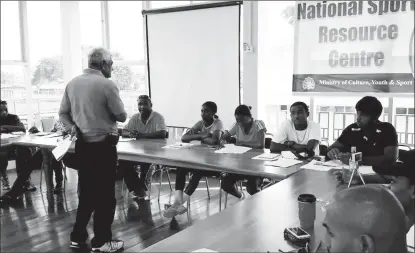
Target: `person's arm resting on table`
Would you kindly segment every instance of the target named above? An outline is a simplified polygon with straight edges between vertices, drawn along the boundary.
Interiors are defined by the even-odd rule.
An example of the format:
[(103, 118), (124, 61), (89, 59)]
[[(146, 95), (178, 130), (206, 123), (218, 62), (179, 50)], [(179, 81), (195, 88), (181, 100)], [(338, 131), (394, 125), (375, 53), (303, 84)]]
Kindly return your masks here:
[(205, 133), (200, 133), (200, 130), (201, 132), (203, 125), (202, 127), (203, 122), (200, 121), (197, 123), (182, 136), (182, 142), (189, 143), (187, 142), (194, 141), (202, 141), (202, 140), (211, 136), (211, 134), (207, 132)]
[(223, 133), (220, 139), (220, 145), (222, 145), (226, 142), (229, 142), (231, 138), (231, 137), (236, 135), (236, 130), (237, 124), (235, 123), (229, 131), (227, 130)]
[(222, 135), (222, 131), (220, 130), (215, 130), (211, 136), (203, 139), (202, 142), (203, 143), (209, 145), (219, 145), (221, 136)]
[(285, 120), (280, 126), (276, 134), (271, 143), (270, 150), (273, 153), (281, 153), (282, 151), (286, 151), (291, 150), (291, 146), (296, 142), (292, 141), (288, 141), (288, 132), (289, 126), (287, 122)]
[(20, 120), (18, 116), (16, 116), (15, 123), (14, 125), (2, 125), (1, 128), (1, 132), (7, 133), (12, 132), (26, 132), (26, 130), (23, 124)]

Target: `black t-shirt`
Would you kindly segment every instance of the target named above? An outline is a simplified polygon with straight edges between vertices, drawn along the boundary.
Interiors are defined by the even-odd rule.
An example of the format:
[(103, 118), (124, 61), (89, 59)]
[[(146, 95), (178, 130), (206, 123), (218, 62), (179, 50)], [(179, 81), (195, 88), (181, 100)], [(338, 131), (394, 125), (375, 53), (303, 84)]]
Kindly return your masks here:
[(355, 122), (344, 129), (341, 136), (336, 140), (345, 146), (344, 150), (340, 150), (343, 152), (350, 152), (352, 146), (356, 147), (357, 152), (362, 152), (362, 156), (377, 156), (384, 155), (384, 151), (385, 147), (392, 146), (398, 146), (398, 142), (396, 130), (392, 124), (385, 122), (377, 122), (374, 128), (365, 136), (362, 131), (360, 127)]
[(13, 126), (18, 126), (22, 123), (21, 122), (18, 116), (13, 114), (8, 114), (8, 115), (4, 117), (0, 117), (0, 126), (10, 125)]

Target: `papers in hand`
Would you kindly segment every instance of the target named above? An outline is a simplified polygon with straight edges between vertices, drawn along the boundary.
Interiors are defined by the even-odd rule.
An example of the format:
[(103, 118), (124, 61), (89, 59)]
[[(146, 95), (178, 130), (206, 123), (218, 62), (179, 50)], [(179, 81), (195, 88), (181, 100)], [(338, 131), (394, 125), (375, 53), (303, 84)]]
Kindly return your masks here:
[(302, 163), (302, 161), (292, 159), (288, 159), (283, 157), (280, 157), (279, 159), (275, 161), (265, 162), (265, 166), (272, 166), (286, 168), (290, 167), (297, 164)]
[(414, 252), (414, 227), (413, 225), (407, 234), (407, 244), (410, 249), (411, 247), (412, 252)]
[(237, 146), (233, 144), (224, 144), (225, 147), (215, 151), (215, 153), (226, 154), (242, 154), (252, 149), (248, 147), (238, 146)]
[(265, 153), (263, 154), (262, 154), (252, 158), (252, 159), (259, 160), (272, 161), (277, 159), (280, 155), (281, 154)]
[(59, 143), (57, 147), (53, 149), (52, 153), (57, 161), (60, 161), (62, 158), (67, 152), (72, 144), (73, 143), (75, 143), (76, 139), (76, 137), (72, 138), (72, 139), (69, 137)]
[(177, 143), (172, 144), (164, 146), (163, 148), (173, 149), (177, 149), (190, 148), (193, 146), (194, 146), (194, 144), (188, 143), (177, 142)]

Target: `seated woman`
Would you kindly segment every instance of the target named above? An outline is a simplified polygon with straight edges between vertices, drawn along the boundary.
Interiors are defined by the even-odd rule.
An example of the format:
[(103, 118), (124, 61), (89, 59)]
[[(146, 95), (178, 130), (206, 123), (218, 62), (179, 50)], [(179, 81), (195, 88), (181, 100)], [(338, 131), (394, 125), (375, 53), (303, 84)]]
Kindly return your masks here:
[[(202, 105), (201, 112), (202, 120), (198, 121), (182, 138), (182, 142), (199, 141), (205, 144), (212, 145), (218, 145), (223, 129), (223, 125), (217, 114), (217, 106), (214, 102), (208, 101)], [(196, 170), (190, 170), (182, 168), (177, 168), (175, 188), (175, 196), (174, 201), (171, 207), (163, 213), (163, 216), (167, 218), (172, 218), (187, 211), (186, 207), (184, 205), (197, 188), (200, 180), (203, 176), (207, 176), (219, 174), (219, 173)], [(192, 175), (189, 182), (185, 190), (186, 174), (190, 172)]]
[[(230, 137), (236, 137), (236, 145), (244, 146), (256, 149), (263, 149), (265, 145), (265, 135), (267, 131), (266, 127), (263, 121), (253, 119), (250, 109), (252, 108), (245, 105), (241, 105), (236, 108), (235, 113), (236, 122), (230, 130), (225, 132), (221, 139), (221, 146), (232, 138)], [(238, 190), (235, 186), (235, 183), (239, 180), (247, 179), (246, 189), (251, 196), (259, 191), (259, 185), (261, 184), (262, 178), (258, 177), (234, 174), (229, 173), (223, 178), (221, 188), (226, 192), (240, 199), (243, 197), (243, 193)]]

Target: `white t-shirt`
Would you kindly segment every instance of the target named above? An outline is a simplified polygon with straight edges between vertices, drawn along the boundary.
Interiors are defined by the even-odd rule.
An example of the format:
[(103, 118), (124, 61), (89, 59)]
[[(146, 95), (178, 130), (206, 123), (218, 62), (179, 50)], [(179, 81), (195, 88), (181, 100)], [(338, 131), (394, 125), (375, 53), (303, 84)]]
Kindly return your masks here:
[[(290, 119), (286, 119), (281, 125), (273, 139), (274, 143), (280, 143), (282, 144), (287, 141), (293, 141), (298, 144), (307, 145), (309, 140), (316, 140), (321, 141), (321, 130), (319, 124), (311, 121), (308, 121), (307, 129), (300, 131), (295, 129), (294, 125)], [(319, 148), (317, 145), (315, 152), (316, 155), (319, 155)]]
[(214, 119), (213, 123), (210, 126), (206, 127), (203, 120), (198, 121), (192, 128), (195, 133), (204, 133), (208, 132), (212, 134), (217, 130), (223, 131), (224, 129), (222, 121), (219, 119)]

